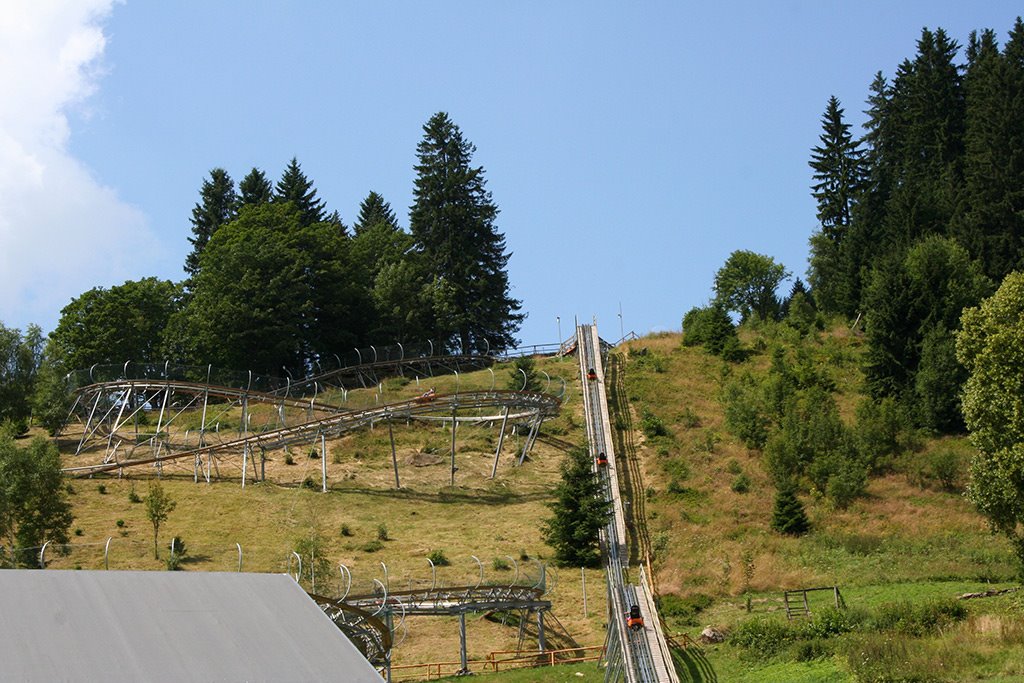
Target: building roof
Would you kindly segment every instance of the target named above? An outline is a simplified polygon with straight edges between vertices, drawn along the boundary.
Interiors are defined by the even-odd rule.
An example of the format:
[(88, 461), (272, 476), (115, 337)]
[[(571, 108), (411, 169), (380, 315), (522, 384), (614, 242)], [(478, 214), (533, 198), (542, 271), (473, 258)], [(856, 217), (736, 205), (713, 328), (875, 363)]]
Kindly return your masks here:
[(289, 576), (273, 574), (181, 572), (33, 570), (0, 570), (0, 679), (26, 681), (310, 681), (337, 680), (380, 683), (381, 677), (348, 639)]

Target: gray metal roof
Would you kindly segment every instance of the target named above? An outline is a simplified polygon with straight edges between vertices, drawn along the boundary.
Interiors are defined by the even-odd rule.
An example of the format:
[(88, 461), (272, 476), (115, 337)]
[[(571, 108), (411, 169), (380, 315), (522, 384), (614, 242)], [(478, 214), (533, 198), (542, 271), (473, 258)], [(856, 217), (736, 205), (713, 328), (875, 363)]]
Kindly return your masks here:
[(288, 575), (233, 573), (114, 571), (0, 570), (0, 681), (326, 681), (381, 682), (380, 676), (347, 638)]

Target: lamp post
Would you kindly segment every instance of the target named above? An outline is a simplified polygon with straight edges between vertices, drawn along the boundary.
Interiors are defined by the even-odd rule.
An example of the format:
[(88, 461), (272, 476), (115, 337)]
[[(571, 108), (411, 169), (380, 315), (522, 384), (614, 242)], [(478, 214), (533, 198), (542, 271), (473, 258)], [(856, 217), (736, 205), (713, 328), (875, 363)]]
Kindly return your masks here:
[(556, 321), (558, 334), (557, 341), (560, 347), (562, 341), (560, 327), (560, 316), (556, 316)]

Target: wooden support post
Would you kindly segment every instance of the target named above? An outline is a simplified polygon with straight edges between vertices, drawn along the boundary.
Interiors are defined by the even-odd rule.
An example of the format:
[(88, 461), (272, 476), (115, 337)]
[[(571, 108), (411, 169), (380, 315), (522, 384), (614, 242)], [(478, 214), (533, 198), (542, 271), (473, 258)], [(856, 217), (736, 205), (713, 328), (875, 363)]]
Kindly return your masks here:
[(537, 610), (538, 641), (539, 652), (544, 652), (546, 648), (544, 629), (543, 610)]

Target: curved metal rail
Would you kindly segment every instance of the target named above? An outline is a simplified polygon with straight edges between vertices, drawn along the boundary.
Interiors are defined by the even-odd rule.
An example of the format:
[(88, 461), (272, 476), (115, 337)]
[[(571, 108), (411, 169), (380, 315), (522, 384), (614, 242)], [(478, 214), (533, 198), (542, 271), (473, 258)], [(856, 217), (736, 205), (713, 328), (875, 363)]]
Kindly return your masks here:
[[(679, 682), (645, 575), (641, 566), (639, 582), (630, 583), (624, 509), (620, 493), (604, 380), (603, 355), (607, 345), (598, 337), (596, 325), (579, 325), (576, 335), (589, 443), (592, 450), (592, 462), (601, 479), (607, 500), (612, 503), (612, 512), (601, 536), (608, 590), (609, 616), (607, 681), (623, 678), (630, 683)], [(626, 629), (625, 616), (632, 605), (638, 605), (647, 627), (637, 631)], [(595, 464), (598, 452), (606, 453), (607, 465), (601, 468)], [(597, 376), (593, 381), (587, 377), (591, 370)]]
[(542, 393), (494, 390), (432, 396), (428, 399), (419, 398), (386, 404), (369, 409), (341, 412), (293, 426), (274, 429), (260, 433), (252, 433), (226, 442), (148, 457), (66, 468), (65, 472), (80, 476), (113, 471), (128, 467), (160, 463), (224, 452), (260, 448), (270, 450), (297, 443), (307, 442), (320, 436), (333, 436), (381, 422), (400, 420), (436, 413), (444, 413), (450, 416), (461, 410), (488, 408), (504, 408), (520, 410), (536, 416), (535, 426), (539, 429), (539, 420), (557, 414), (561, 402), (557, 397)]

